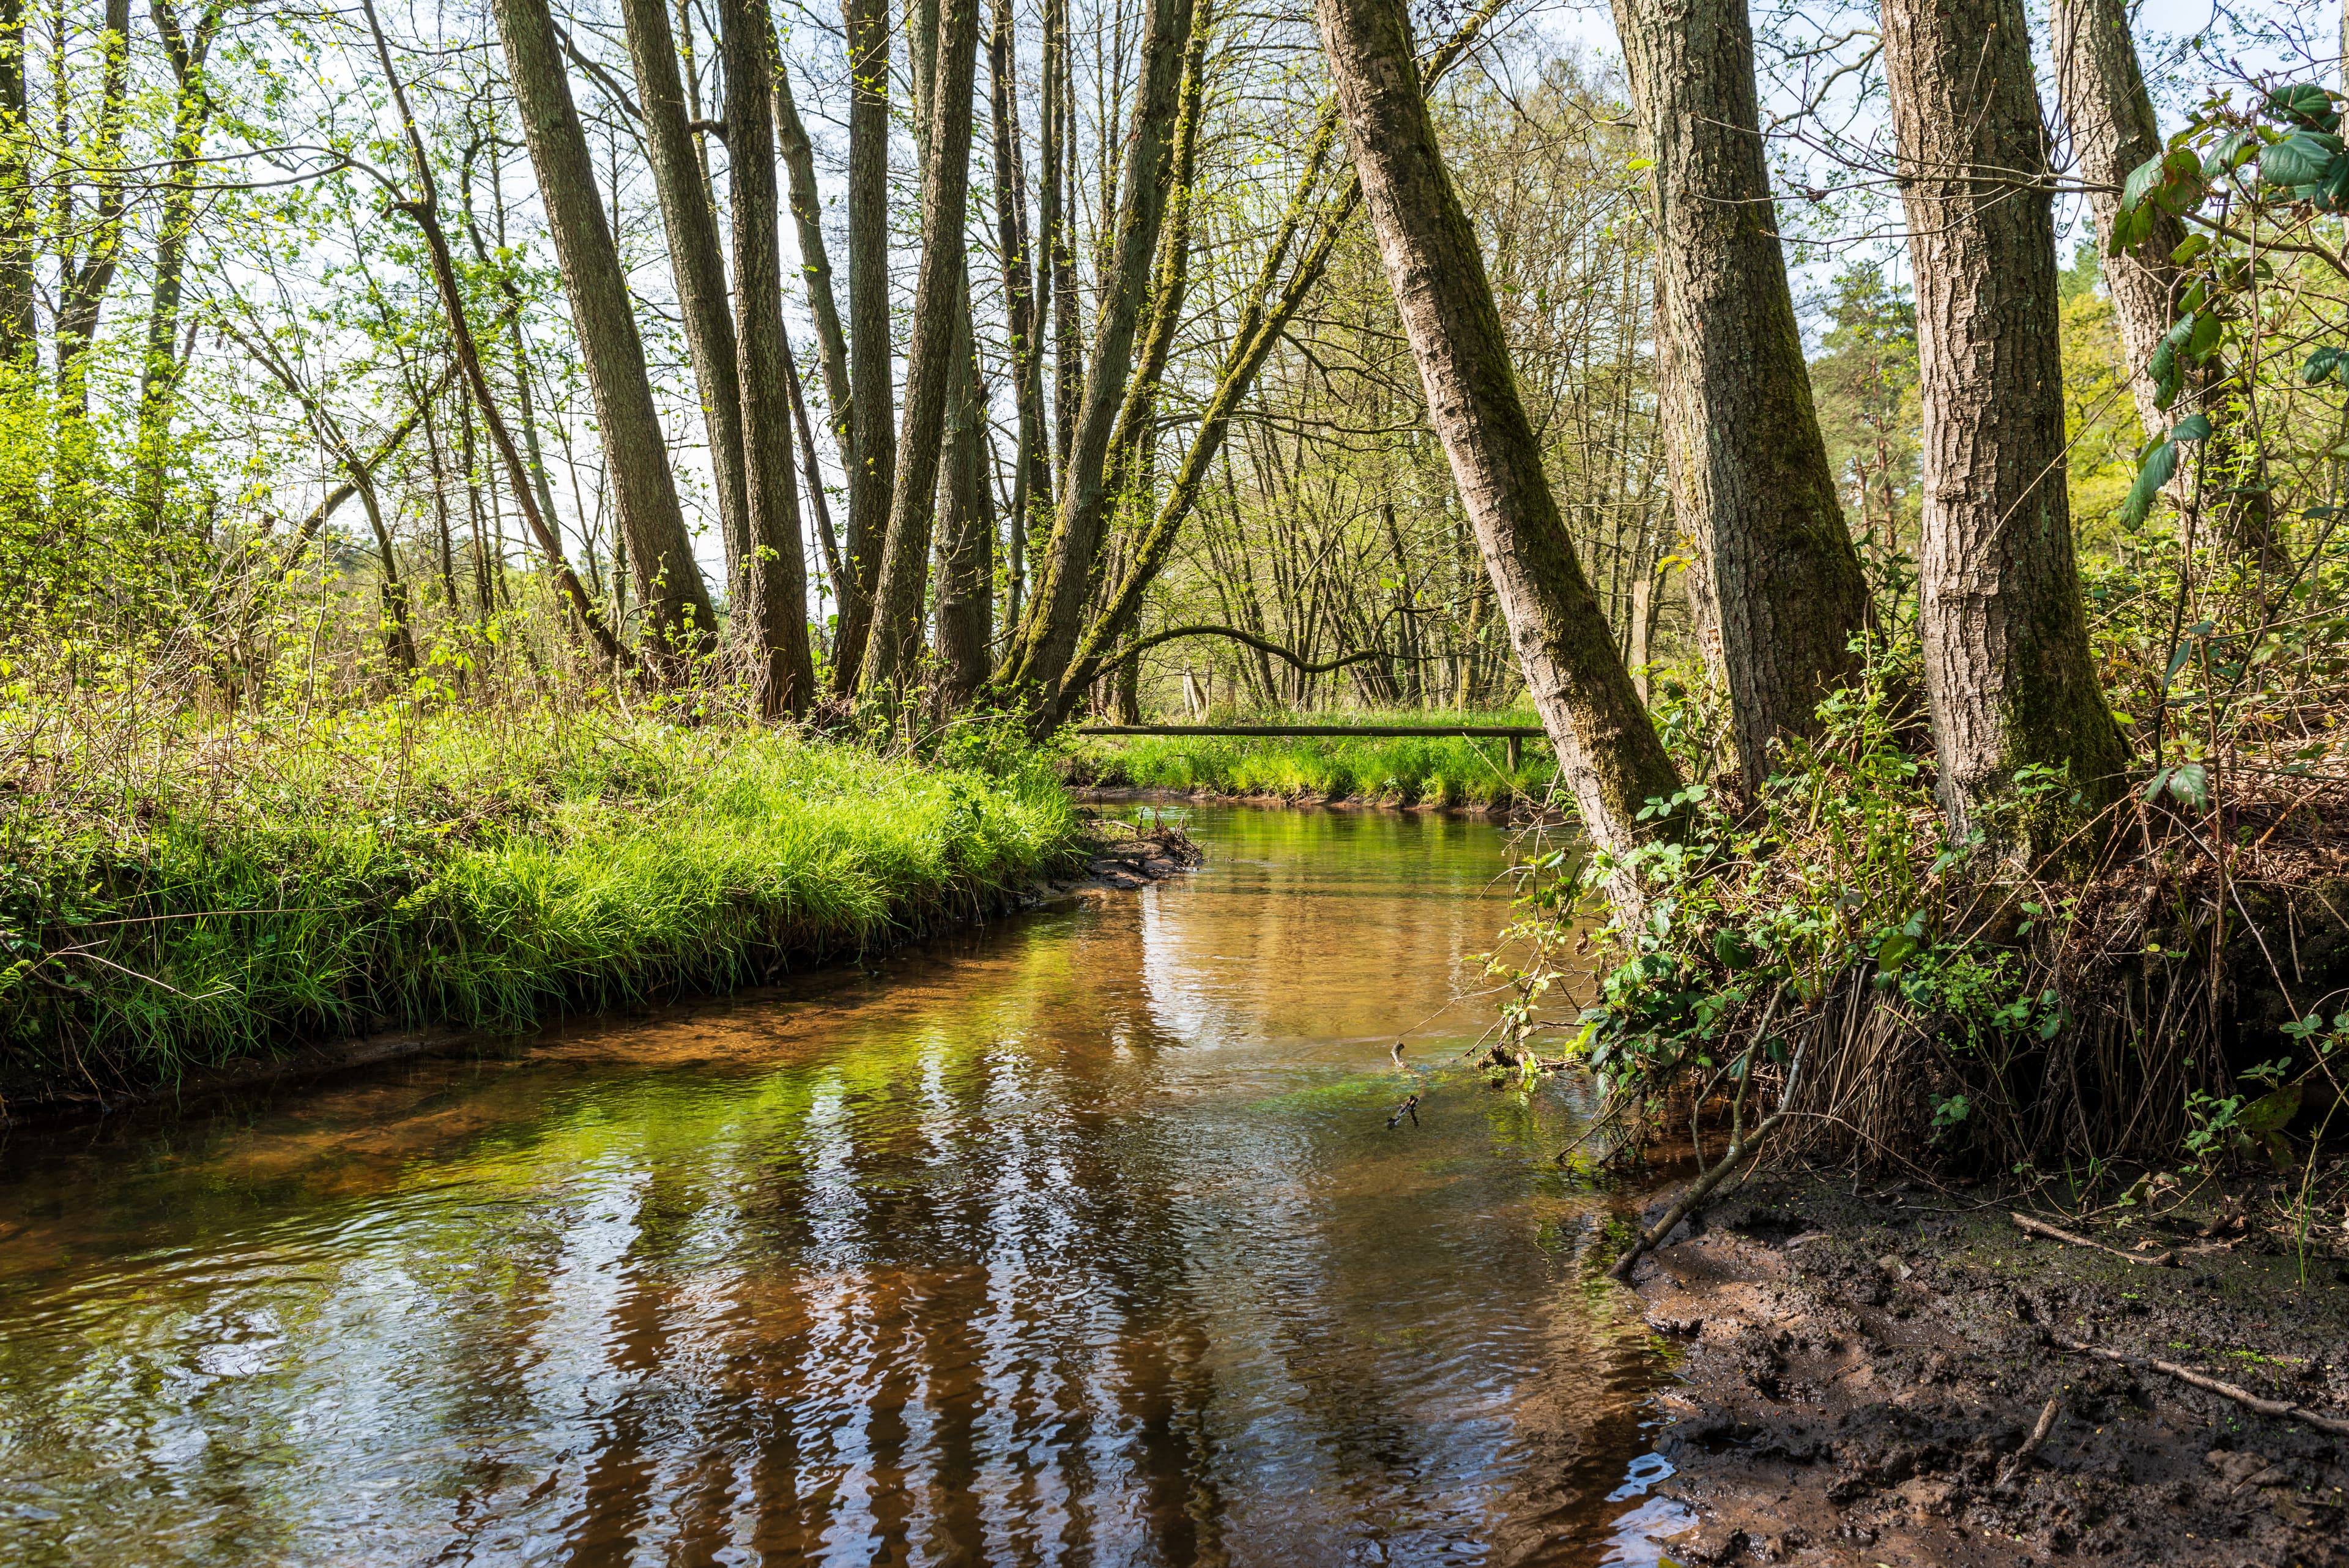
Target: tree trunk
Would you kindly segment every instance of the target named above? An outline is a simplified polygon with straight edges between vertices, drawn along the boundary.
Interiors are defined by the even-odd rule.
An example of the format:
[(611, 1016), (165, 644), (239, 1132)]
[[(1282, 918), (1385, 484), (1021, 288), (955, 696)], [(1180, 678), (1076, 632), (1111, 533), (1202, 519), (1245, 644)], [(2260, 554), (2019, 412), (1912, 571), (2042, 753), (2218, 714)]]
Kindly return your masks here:
[(1701, 556), (1716, 636), (1705, 649), (1728, 693), (1740, 774), (1749, 794), (1761, 789), (1778, 737), (1816, 732), (1817, 703), (1859, 668), (1849, 643), (1868, 621), (1868, 597), (1820, 433), (1776, 226), (1759, 124), (1747, 0), (1615, 0), (1614, 10), (1653, 165), (1659, 306), (1655, 334), (1661, 421), (1675, 506)]
[[(1432, 422), (1444, 444), (1530, 689), (1587, 829), (1600, 850), (1620, 857), (1658, 830), (1638, 817), (1649, 799), (1675, 794), (1678, 776), (1629, 678), (1573, 549), (1543, 470), (1541, 452), (1523, 405), (1478, 243), (1444, 167), (1415, 67), (1410, 28), (1401, 0), (1319, 0), (1317, 15), (1384, 271), (1421, 374)], [(1619, 895), (1633, 892), (1629, 878), (1618, 877)]]
[(160, 524), (169, 454), (169, 428), (181, 370), (180, 318), (186, 262), (196, 199), (195, 164), (214, 103), (202, 80), (202, 72), (221, 16), (218, 4), (207, 5), (191, 32), (183, 29), (165, 0), (151, 0), (150, 16), (163, 42), (174, 79), (171, 179), (163, 191), (159, 216), (154, 277), (141, 372), (140, 406), (139, 511), (151, 528)]
[(978, 371), (967, 289), (961, 306), (959, 342), (954, 359), (943, 479), (936, 607), (936, 644), (947, 695), (958, 701), (966, 700), (988, 679), (991, 633), (995, 522), (986, 450), (986, 397)]
[(859, 691), (885, 692), (911, 672), (921, 646), (921, 623), (936, 509), (942, 432), (959, 335), (957, 317), (966, 285), (966, 218), (979, 0), (947, 0), (941, 9), (938, 55), (930, 98), (922, 219), (923, 249), (915, 297), (904, 425)]
[(27, 176), (24, 0), (0, 0), (0, 360), (16, 365), (34, 352), (36, 343), (34, 264), (37, 220)]
[(895, 389), (888, 284), (889, 236), (888, 80), (891, 26), (887, 0), (846, 0), (844, 11), (851, 72), (848, 181), (850, 410), (853, 446), (848, 457), (847, 580), (839, 586), (841, 605), (833, 677), (834, 691), (844, 694), (855, 689), (869, 633), (896, 462)]
[(767, 52), (772, 35), (765, 0), (717, 0), (726, 67), (725, 114), (730, 148), (738, 151), (730, 161), (737, 332), (750, 548), (742, 572), (743, 597), (735, 611), (741, 623), (762, 714), (802, 713), (814, 698), (812, 659), (808, 641), (805, 556), (794, 474), (792, 392), (784, 364), (789, 352), (781, 307), (781, 275), (771, 86), (775, 66)]
[(1002, 264), (1017, 426), (1010, 511), (1006, 624), (1017, 626), (1024, 601), (1027, 524), (1031, 506), (1051, 494), (1051, 460), (1042, 406), (1042, 358), (1036, 283), (1045, 275), (1034, 267), (1027, 224), (1026, 183), (1018, 117), (1016, 41), (1011, 0), (998, 0), (989, 51), (991, 109), (999, 252)]
[(546, 0), (492, 0), (517, 107), (578, 336), (578, 348), (594, 399), (620, 534), (625, 538), (659, 662), (690, 655), (705, 646), (715, 627), (714, 611), (687, 533), (626, 278), (606, 218), (589, 151), (571, 95)]
[(2116, 797), (2127, 753), (2099, 691), (2089, 649), (2067, 501), (2055, 262), (2044, 151), (2025, 19), (2020, 0), (1888, 0), (1883, 10), (1885, 59), (1916, 287), (1924, 431), (1919, 616), (1943, 805), (1954, 840), (1979, 831), (1996, 852), (2033, 859), (2078, 826), (2075, 809), (2013, 799), (2020, 769), (2068, 766), (2072, 785), (2091, 810)]
[(88, 412), (87, 359), (119, 262), (123, 228), (125, 192), (119, 163), (124, 130), (128, 88), (129, 0), (106, 0), (100, 46), (104, 55), (95, 154), (90, 162), (89, 180), (98, 192), (86, 239), (77, 250), (72, 234), (60, 235), (59, 287), (55, 325), (59, 401), (68, 417), (80, 418)]
[(678, 62), (679, 53), (664, 0), (622, 0), (621, 10), (636, 75), (647, 157), (663, 217), (686, 342), (698, 388), (709, 441), (716, 500), (726, 556), (730, 599), (739, 616), (743, 601), (743, 565), (753, 545), (747, 508), (744, 442), (736, 342), (716, 221), (706, 187)]
[[(2255, 444), (2236, 441), (2230, 397), (2234, 370), (2216, 357), (2205, 364), (2186, 366), (2182, 395), (2168, 411), (2159, 408), (2147, 366), (2173, 321), (2176, 298), (2183, 292), (2183, 269), (2169, 258), (2188, 234), (2182, 220), (2156, 207), (2149, 236), (2130, 254), (2101, 255), (2101, 271), (2116, 308), (2139, 420), (2149, 439), (2163, 436), (2178, 418), (2198, 408), (2215, 427), (2202, 454), (2201, 472), (2226, 488), (2215, 509), (2222, 535), (2237, 548), (2258, 554), (2272, 543), (2271, 504), (2264, 465)], [(2158, 118), (2144, 81), (2122, 0), (2059, 0), (2053, 17), (2059, 101), (2100, 238), (2113, 234), (2120, 210), (2120, 188), (2130, 172), (2163, 152)], [(2182, 506), (2191, 482), (2182, 472), (2171, 489)]]
[(852, 450), (851, 389), (847, 344), (836, 306), (831, 263), (822, 223), (822, 201), (813, 164), (812, 144), (801, 120), (779, 47), (771, 43), (773, 101), (778, 147), (787, 171), (790, 206), (802, 260), (802, 277), (817, 337), (818, 367), (829, 409), (828, 424), (844, 464)]
[(1159, 232), (1169, 199), (1178, 96), (1193, 24), (1192, 0), (1154, 0), (1143, 44), (1143, 82), (1127, 152), (1126, 202), (1118, 218), (1115, 262), (1098, 312), (1093, 348), (1085, 373), (1083, 409), (1065, 462), (1058, 514), (1027, 617), (1006, 659), (1006, 683), (1043, 698), (1057, 691), (1067, 672), (1092, 589), (1108, 508), (1107, 463), (1112, 432), (1133, 365), (1136, 326), (1147, 299)]

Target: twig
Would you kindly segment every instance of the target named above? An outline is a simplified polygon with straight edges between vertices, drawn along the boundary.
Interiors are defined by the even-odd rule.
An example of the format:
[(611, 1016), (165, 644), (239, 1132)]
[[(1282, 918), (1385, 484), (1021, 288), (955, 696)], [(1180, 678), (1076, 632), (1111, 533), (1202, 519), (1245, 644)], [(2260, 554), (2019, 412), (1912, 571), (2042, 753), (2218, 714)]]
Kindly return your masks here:
[(2161, 1372), (2196, 1387), (2224, 1397), (2261, 1414), (2279, 1418), (2297, 1420), (2334, 1435), (2349, 1437), (2349, 1419), (2326, 1415), (2294, 1404), (2264, 1398), (2241, 1387), (2171, 1363), (2079, 1342), (2060, 1334), (2050, 1334), (2049, 1341), (2062, 1348), (2141, 1370), (2149, 1369)]
[(2002, 1469), (1994, 1484), (1994, 1489), (2005, 1489), (2037, 1453), (2050, 1434), (2061, 1410), (2061, 1400), (2051, 1398), (2045, 1404), (2032, 1432)]
[[(1638, 1261), (1661, 1241), (1731, 1174), (1735, 1167), (1786, 1119), (1788, 1113), (1783, 1108), (1756, 1125), (1750, 1135), (1732, 1143), (1721, 1162), (1702, 1175), (1653, 1230), (1642, 1234), (1634, 1244), (1609, 1271), (1610, 1278), (1626, 1282)], [(1780, 1098), (1782, 1108), (1791, 1101), (1803, 1059), (1803, 1048), (1798, 1048), (1789, 1067), (1788, 1075)]]
[(2178, 1254), (2172, 1250), (2149, 1257), (2138, 1255), (2108, 1246), (2021, 1213), (2011, 1212), (2010, 1218), (2019, 1228), (2027, 1232), (2075, 1246), (2100, 1251), (2135, 1264), (2158, 1267), (2173, 1267), (2178, 1262)]

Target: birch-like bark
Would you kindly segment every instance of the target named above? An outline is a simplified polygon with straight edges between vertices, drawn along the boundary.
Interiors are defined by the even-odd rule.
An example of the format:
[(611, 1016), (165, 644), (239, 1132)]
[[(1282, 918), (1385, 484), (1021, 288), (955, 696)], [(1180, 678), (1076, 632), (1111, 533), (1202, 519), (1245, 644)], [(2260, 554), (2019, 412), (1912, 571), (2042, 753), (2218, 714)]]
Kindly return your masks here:
[[(1520, 394), (1478, 242), (1446, 171), (1418, 78), (1409, 23), (1400, 0), (1319, 0), (1316, 12), (1382, 265), (1423, 383), (1427, 404), (1508, 625), (1522, 670), (1588, 833), (1601, 850), (1620, 858), (1658, 830), (1638, 815), (1649, 799), (1676, 793), (1678, 775), (1632, 686), (1560, 516)], [(1619, 899), (1636, 896), (1630, 877), (1617, 877)]]
[(88, 177), (98, 194), (85, 239), (68, 233), (59, 235), (59, 288), (54, 329), (60, 407), (68, 417), (78, 418), (88, 414), (87, 357), (97, 330), (103, 305), (118, 268), (124, 225), (125, 191), (119, 163), (127, 109), (129, 36), (129, 0), (107, 0), (99, 41), (103, 56), (95, 149)]
[(2022, 769), (2069, 767), (2071, 790), (2092, 810), (2116, 797), (2128, 754), (2098, 687), (2087, 635), (2068, 505), (2052, 201), (2024, 11), (2019, 0), (1887, 0), (1882, 14), (1886, 67), (1916, 289), (1923, 414), (1923, 500), (1919, 562), (1924, 670), (1939, 764), (1939, 794), (1954, 841), (1979, 830), (1994, 854), (2032, 861), (2070, 835), (2080, 820), (2067, 790), (2013, 798)]
[(160, 205), (153, 281), (141, 373), (140, 405), (140, 511), (152, 526), (160, 525), (168, 462), (170, 422), (181, 371), (181, 309), (197, 191), (195, 163), (215, 104), (202, 78), (222, 11), (218, 0), (205, 7), (191, 28), (183, 28), (165, 0), (150, 0), (150, 14), (173, 72), (172, 166)]
[(658, 659), (673, 661), (705, 646), (715, 627), (714, 611), (687, 532), (629, 294), (545, 0), (492, 0), (515, 101), (555, 249), (596, 411), (612, 495)]
[(847, 343), (836, 305), (832, 266), (822, 223), (822, 202), (813, 164), (812, 144), (801, 119), (779, 46), (771, 44), (773, 101), (778, 146), (787, 174), (788, 201), (801, 256), (802, 283), (816, 330), (818, 367), (828, 408), (828, 425), (844, 463), (852, 451), (851, 388)]
[(1704, 577), (1699, 605), (1706, 659), (1727, 691), (1739, 771), (1749, 795), (1764, 785), (1775, 742), (1816, 732), (1818, 702), (1859, 668), (1851, 642), (1868, 622), (1868, 595), (1819, 430), (1776, 224), (1760, 130), (1747, 0), (1615, 0), (1614, 10), (1651, 161), (1659, 306), (1655, 334), (1661, 421), (1674, 506), (1701, 558), (1690, 578)]
[(923, 248), (914, 305), (904, 424), (859, 691), (869, 693), (889, 692), (912, 673), (922, 646), (921, 627), (936, 510), (942, 435), (957, 338), (957, 309), (966, 284), (966, 213), (979, 0), (947, 0), (941, 8), (935, 84), (929, 93), (922, 219)]

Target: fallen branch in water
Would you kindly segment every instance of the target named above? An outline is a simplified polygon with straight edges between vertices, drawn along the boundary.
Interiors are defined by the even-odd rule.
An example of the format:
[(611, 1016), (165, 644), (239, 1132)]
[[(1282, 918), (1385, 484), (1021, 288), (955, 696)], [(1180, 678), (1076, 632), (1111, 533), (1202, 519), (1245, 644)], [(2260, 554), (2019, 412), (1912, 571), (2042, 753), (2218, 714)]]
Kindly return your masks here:
[(2052, 1398), (2046, 1402), (2032, 1432), (2002, 1469), (1994, 1483), (1994, 1489), (2004, 1489), (2019, 1475), (2043, 1446), (2050, 1434), (2061, 1410), (2061, 1400)]
[(2334, 1435), (2349, 1437), (2349, 1419), (2327, 1415), (2295, 1404), (2265, 1398), (2241, 1387), (2171, 1363), (2087, 1344), (2051, 1332), (2049, 1341), (2059, 1347), (2137, 1369), (2158, 1371), (2199, 1388), (2229, 1398), (2258, 1413), (2279, 1418), (2297, 1420)]
[(2100, 1251), (2136, 1264), (2157, 1267), (2173, 1267), (2178, 1262), (2178, 1254), (2172, 1250), (2150, 1257), (2135, 1254), (2099, 1242), (2018, 1212), (2010, 1212), (2010, 1219), (2025, 1232), (2075, 1246)]

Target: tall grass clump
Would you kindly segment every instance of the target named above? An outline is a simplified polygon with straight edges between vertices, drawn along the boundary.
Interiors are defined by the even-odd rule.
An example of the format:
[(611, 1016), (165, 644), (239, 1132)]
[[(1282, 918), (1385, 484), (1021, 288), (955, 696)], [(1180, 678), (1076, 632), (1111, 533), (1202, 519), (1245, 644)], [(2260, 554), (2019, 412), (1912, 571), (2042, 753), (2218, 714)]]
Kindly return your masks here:
[(790, 961), (885, 942), (980, 910), (1081, 854), (1082, 826), (1058, 781), (1033, 759), (977, 766), (920, 760), (732, 721), (687, 725), (595, 703), (445, 704), (409, 698), (220, 720), (170, 708), (143, 712), (140, 688), (97, 697), (19, 701), (6, 711), (0, 753), (0, 1089), (17, 1100), (118, 1092), (290, 1044), (396, 1026), (526, 1027), (561, 1012), (758, 981)]
[[(1555, 757), (1537, 737), (1526, 741), (1520, 765), (1513, 772), (1506, 766), (1505, 742), (1494, 738), (1340, 736), (1249, 737), (1245, 736), (1079, 736), (1067, 763), (1070, 777), (1082, 784), (1301, 800), (1356, 799), (1385, 805), (1495, 808), (1547, 796), (1556, 779)], [(1334, 713), (1218, 716), (1217, 722), (1371, 725), (1538, 724), (1529, 712), (1488, 713), (1438, 710), (1386, 711), (1350, 710)]]

